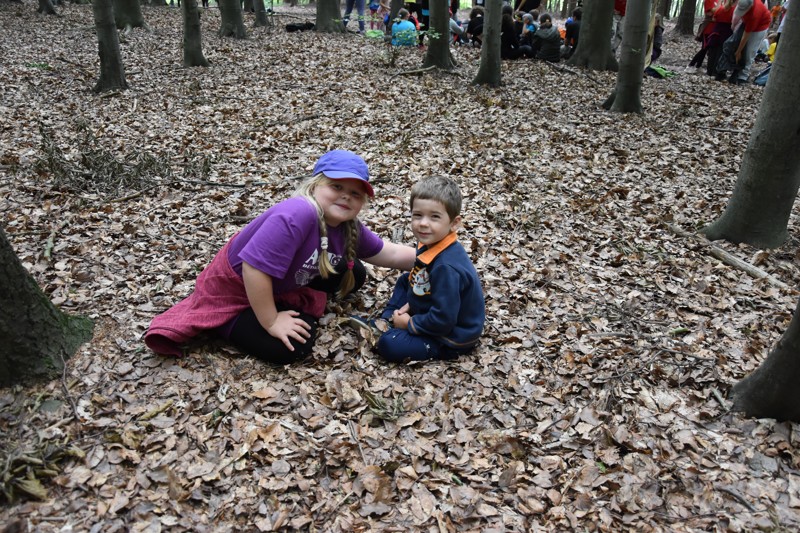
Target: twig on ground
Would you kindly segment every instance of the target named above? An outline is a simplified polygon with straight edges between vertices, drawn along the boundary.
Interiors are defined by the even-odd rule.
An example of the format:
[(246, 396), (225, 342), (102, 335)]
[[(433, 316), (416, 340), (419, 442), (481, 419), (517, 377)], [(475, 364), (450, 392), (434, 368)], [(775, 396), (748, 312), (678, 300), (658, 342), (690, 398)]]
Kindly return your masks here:
[(729, 495), (732, 497), (744, 506), (751, 512), (760, 512), (741, 495), (732, 489), (725, 487), (719, 486), (721, 487), (716, 487), (719, 491)]
[(417, 75), (434, 70), (439, 67), (432, 65), (431, 66), (413, 70), (399, 72), (391, 76), (390, 79), (400, 76), (405, 75)]
[(288, 118), (267, 123), (263, 124), (265, 128), (268, 128), (281, 125), (294, 124), (310, 120), (313, 120), (322, 117), (322, 115), (318, 113), (308, 115), (298, 118)]
[(788, 290), (790, 287), (770, 274), (748, 263), (704, 239), (702, 241), (699, 236), (692, 234), (673, 224), (664, 221), (664, 225), (675, 234), (684, 238), (692, 238), (698, 241), (709, 249), (709, 254), (726, 264), (743, 271), (755, 278), (759, 279), (763, 279), (776, 286)]

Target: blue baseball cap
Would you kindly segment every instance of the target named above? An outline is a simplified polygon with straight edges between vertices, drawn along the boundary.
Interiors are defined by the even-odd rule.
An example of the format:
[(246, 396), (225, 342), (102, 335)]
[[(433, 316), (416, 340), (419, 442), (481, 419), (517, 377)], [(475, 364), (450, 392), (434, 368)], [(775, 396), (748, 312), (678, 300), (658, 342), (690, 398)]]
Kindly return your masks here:
[(358, 155), (352, 152), (344, 150), (332, 150), (319, 158), (314, 167), (313, 171), (313, 175), (322, 174), (331, 179), (351, 179), (360, 180), (363, 184), (369, 197), (374, 197), (374, 191), (369, 181), (369, 172), (366, 162)]

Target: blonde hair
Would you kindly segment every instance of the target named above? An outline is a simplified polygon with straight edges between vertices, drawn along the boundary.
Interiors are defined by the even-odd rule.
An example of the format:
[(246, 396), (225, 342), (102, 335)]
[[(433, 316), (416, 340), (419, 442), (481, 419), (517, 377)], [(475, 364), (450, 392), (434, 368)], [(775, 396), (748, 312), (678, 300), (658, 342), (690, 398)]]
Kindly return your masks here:
[[(314, 192), (318, 186), (326, 186), (336, 182), (322, 174), (318, 174), (306, 180), (295, 190), (295, 195), (304, 198), (314, 206), (318, 215), (318, 221), (321, 240), (318, 267), (321, 278), (326, 279), (336, 271), (330, 261), (328, 250), (327, 226), (322, 208), (315, 199)], [(358, 219), (354, 219), (341, 223), (344, 225), (345, 247), (343, 260), (347, 263), (355, 261), (357, 244), (360, 231)], [(348, 268), (344, 274), (337, 293), (340, 298), (345, 296), (355, 287), (355, 278), (352, 268)], [(368, 197), (365, 193), (364, 200), (366, 204)]]

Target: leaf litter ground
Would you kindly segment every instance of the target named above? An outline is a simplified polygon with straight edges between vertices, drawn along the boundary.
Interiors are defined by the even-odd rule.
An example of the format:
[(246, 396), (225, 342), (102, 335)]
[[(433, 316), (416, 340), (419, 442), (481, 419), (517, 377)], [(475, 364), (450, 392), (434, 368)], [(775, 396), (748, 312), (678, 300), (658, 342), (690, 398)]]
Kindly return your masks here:
[[(286, 34), (283, 23), (313, 18), (308, 8), (280, 8), (275, 30), (252, 29), (246, 42), (217, 38), (218, 10), (203, 11), (204, 51), (213, 64), (209, 69), (182, 69), (180, 11), (144, 8), (152, 33), (136, 30), (121, 38), (129, 91), (100, 97), (91, 93), (99, 67), (90, 7), (63, 6), (61, 18), (36, 16), (32, 5), (1, 5), (0, 159), (3, 226), (20, 258), (51, 298), (67, 311), (96, 318), (96, 336), (68, 362), (63, 379), (35, 388), (0, 390), (3, 488), (20, 497), (0, 510), (0, 522), (40, 531), (212, 531), (297, 529), (333, 531), (712, 530), (795, 530), (800, 527), (797, 425), (730, 415), (725, 395), (734, 383), (758, 366), (788, 325), (797, 295), (712, 259), (703, 240), (677, 237), (664, 223), (693, 232), (718, 216), (733, 186), (762, 93), (756, 87), (733, 87), (682, 71), (695, 43), (680, 39), (667, 40), (663, 63), (680, 72), (674, 79), (644, 81), (642, 116), (609, 114), (598, 107), (615, 84), (613, 73), (587, 74), (532, 62), (504, 63), (502, 89), (471, 87), (480, 54), (471, 48), (455, 48), (456, 74), (394, 75), (420, 65), (422, 51), (407, 49), (390, 69), (381, 46), (354, 35)], [(371, 352), (371, 341), (341, 323), (349, 313), (374, 314), (386, 300), (397, 273), (376, 268), (361, 295), (330, 304), (312, 360), (286, 368), (271, 368), (216, 342), (200, 343), (181, 359), (154, 356), (140, 339), (152, 317), (188, 295), (199, 272), (228, 238), (254, 216), (291, 193), (319, 155), (332, 148), (354, 149), (366, 158), (376, 179), (377, 196), (361, 217), (381, 236), (411, 244), (406, 205), (410, 184), (423, 175), (445, 174), (458, 180), (466, 197), (462, 239), (484, 280), (488, 313), (486, 336), (475, 354), (452, 363), (385, 365)], [(120, 181), (115, 190), (69, 193), (46, 164), (41, 131), (52, 140), (52, 159), (99, 180), (97, 168), (79, 166), (90, 147), (96, 160), (141, 168), (142, 184)], [(720, 246), (793, 287), (799, 283), (797, 220), (792, 217), (789, 243), (771, 252), (719, 242)]]

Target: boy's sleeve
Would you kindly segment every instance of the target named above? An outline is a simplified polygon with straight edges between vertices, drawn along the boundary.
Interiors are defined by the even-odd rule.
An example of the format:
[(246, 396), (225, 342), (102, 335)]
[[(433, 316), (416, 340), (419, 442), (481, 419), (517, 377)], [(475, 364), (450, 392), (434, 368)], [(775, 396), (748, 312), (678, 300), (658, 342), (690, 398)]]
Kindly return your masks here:
[(460, 276), (458, 272), (449, 265), (440, 265), (431, 272), (431, 305), (427, 312), (413, 315), (408, 324), (408, 331), (415, 335), (443, 336), (449, 334), (456, 325), (461, 305)]

